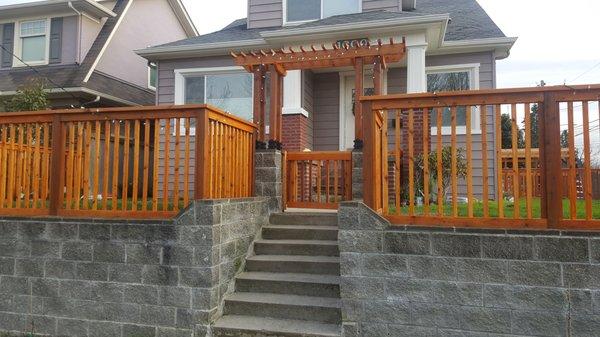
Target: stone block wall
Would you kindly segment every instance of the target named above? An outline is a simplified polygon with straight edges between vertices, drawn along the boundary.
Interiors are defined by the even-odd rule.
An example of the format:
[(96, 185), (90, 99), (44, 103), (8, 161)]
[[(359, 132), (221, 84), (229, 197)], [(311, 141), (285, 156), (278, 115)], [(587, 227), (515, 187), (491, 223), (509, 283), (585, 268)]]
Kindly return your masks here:
[(118, 221), (42, 219), (0, 219), (0, 333), (34, 333), (38, 335), (89, 337), (103, 336), (120, 337), (206, 336), (209, 324), (218, 314), (223, 295), (230, 289), (235, 273), (240, 271), (252, 241), (268, 218), (267, 200), (263, 198), (195, 202), (173, 221)]
[(278, 212), (282, 210), (282, 193), (283, 189), (282, 185), (283, 181), (282, 162), (282, 151), (269, 149), (267, 150), (256, 150), (255, 157), (255, 196), (268, 197), (269, 210), (272, 212)]
[(600, 232), (524, 231), (415, 228), (406, 226), (394, 227), (363, 204), (354, 202), (342, 204), (339, 211), (341, 267), (341, 292), (343, 303), (344, 336), (433, 336), (477, 336), (490, 337), (557, 336), (584, 337), (600, 336)]
[(354, 150), (352, 153), (352, 192), (353, 200), (358, 201), (362, 201), (363, 199), (363, 154), (362, 150)]

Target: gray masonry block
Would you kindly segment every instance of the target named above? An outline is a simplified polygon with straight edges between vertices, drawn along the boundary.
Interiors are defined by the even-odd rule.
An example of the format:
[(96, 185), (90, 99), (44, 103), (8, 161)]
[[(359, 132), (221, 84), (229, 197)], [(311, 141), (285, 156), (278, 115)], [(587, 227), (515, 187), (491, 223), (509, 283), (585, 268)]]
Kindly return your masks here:
[(392, 232), (388, 231), (384, 233), (384, 252), (387, 253), (399, 254), (418, 255), (428, 255), (430, 252), (430, 245), (431, 235), (424, 233)]
[(462, 257), (476, 258), (481, 256), (481, 237), (476, 235), (445, 234), (432, 234), (431, 240), (432, 254), (439, 256)]
[(562, 286), (561, 269), (561, 265), (557, 263), (534, 262), (530, 261), (510, 261), (508, 270), (509, 282), (513, 284), (517, 284), (535, 286), (541, 286), (558, 287)]
[(533, 237), (513, 236), (483, 236), (482, 239), (483, 258), (499, 259), (522, 260), (532, 260), (534, 257), (534, 252)]
[(571, 262), (589, 262), (589, 240), (585, 238), (574, 238), (552, 237), (536, 237), (534, 241), (535, 243), (535, 253), (538, 260), (548, 261)]

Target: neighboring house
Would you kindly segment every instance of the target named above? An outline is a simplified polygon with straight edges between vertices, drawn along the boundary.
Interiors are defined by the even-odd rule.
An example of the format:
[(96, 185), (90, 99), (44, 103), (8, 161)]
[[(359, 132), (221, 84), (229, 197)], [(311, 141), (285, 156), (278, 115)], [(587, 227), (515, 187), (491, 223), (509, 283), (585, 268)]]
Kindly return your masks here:
[(47, 0), (21, 4), (0, 6), (0, 42), (5, 49), (0, 48), (0, 96), (11, 96), (21, 86), (36, 78), (41, 78), (46, 84), (52, 108), (110, 106), (139, 105), (154, 105), (156, 73), (155, 66), (136, 54), (134, 50), (179, 39), (195, 37), (197, 32), (180, 0), (127, 0), (105, 1), (83, 0)]
[[(137, 53), (158, 64), (159, 79), (157, 87), (157, 104), (210, 103), (245, 118), (251, 118), (253, 109), (252, 86), (252, 75), (236, 65), (229, 52), (265, 50), (325, 44), (329, 46), (344, 41), (384, 39), (384, 44), (392, 36), (397, 42), (406, 39), (407, 58), (396, 64), (389, 64), (384, 79), (384, 93), (397, 93), (494, 88), (496, 84), (496, 60), (506, 58), (516, 38), (507, 38), (475, 0), (351, 0), (342, 2), (330, 0), (248, 0), (248, 18), (235, 21), (220, 31), (141, 50)], [(284, 81), (283, 118), (283, 143), (286, 150), (346, 150), (352, 148), (355, 135), (353, 107), (354, 73), (351, 67), (300, 71), (289, 71)], [(474, 188), (481, 187), (481, 146), (474, 146)], [(465, 112), (464, 108), (458, 117), (458, 140), (464, 147)], [(450, 118), (446, 114), (443, 119), (443, 134), (449, 144)], [(473, 130), (479, 130), (480, 116), (473, 110)], [(368, 93), (373, 81), (368, 69), (364, 87)], [(495, 160), (494, 147), (489, 145), (490, 168)], [(489, 127), (488, 144), (494, 144), (493, 127)], [(488, 125), (493, 126), (494, 120), (491, 110), (488, 114)], [(390, 139), (393, 143), (393, 129), (389, 129)], [(495, 172), (491, 172), (490, 181), (494, 181)], [(433, 139), (437, 133), (436, 128), (432, 128)], [(481, 137), (476, 135), (474, 141), (480, 141)]]

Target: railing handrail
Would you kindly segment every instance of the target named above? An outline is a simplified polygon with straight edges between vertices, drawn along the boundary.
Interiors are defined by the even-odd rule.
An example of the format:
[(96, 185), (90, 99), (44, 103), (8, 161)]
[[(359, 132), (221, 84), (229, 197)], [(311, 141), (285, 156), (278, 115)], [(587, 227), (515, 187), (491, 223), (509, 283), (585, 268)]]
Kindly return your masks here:
[(194, 112), (200, 109), (204, 109), (217, 114), (225, 118), (239, 122), (257, 129), (257, 125), (251, 122), (226, 112), (210, 104), (189, 104), (187, 105), (170, 105), (148, 106), (119, 107), (97, 108), (73, 109), (47, 110), (34, 111), (6, 112), (0, 113), (0, 123), (13, 122), (21, 122), (20, 117), (25, 122), (35, 121), (32, 117), (40, 117), (39, 122), (51, 121), (54, 116), (60, 116), (63, 121), (78, 121), (78, 117), (81, 117), (82, 121), (97, 120), (99, 115), (106, 115), (116, 119), (141, 119), (158, 117), (185, 118), (196, 116)]
[(544, 94), (550, 94), (559, 95), (558, 99), (562, 101), (579, 100), (596, 100), (600, 99), (600, 84), (593, 84), (591, 85), (577, 85), (569, 86), (565, 85), (541, 87), (490, 89), (455, 91), (427, 93), (397, 94), (370, 96), (362, 96), (358, 99), (363, 103), (370, 102), (373, 109), (411, 108), (432, 107), (437, 107), (463, 105), (479, 105), (484, 104), (488, 105), (499, 104), (519, 103), (542, 102), (544, 99)]

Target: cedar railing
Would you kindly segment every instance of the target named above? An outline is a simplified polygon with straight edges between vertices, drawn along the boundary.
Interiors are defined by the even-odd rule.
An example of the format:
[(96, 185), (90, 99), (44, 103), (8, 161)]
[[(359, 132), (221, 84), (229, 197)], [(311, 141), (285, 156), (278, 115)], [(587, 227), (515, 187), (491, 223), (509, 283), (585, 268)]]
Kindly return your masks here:
[(337, 209), (340, 201), (348, 201), (352, 199), (352, 152), (285, 152), (283, 161), (285, 177), (284, 188), (284, 207), (293, 208)]
[[(382, 213), (395, 224), (516, 228), (600, 228), (600, 202), (593, 199), (593, 162), (598, 163), (600, 153), (592, 153), (592, 139), (598, 143), (600, 84), (591, 86), (526, 88), (362, 97), (365, 129), (364, 170), (364, 191), (367, 204)], [(502, 170), (503, 133), (501, 127), (502, 113), (508, 115), (511, 129), (504, 132), (504, 147), (508, 147), (512, 153), (512, 169)], [(389, 188), (388, 161), (391, 156), (397, 164), (392, 171), (396, 196), (390, 197)], [(539, 167), (532, 166), (532, 150), (535, 140), (539, 145)], [(538, 111), (537, 128), (533, 123), (531, 112), (535, 105)], [(464, 114), (465, 126), (459, 127), (458, 116)], [(568, 156), (563, 156), (561, 142), (568, 150)], [(562, 184), (560, 179), (567, 172), (567, 184)], [(519, 152), (525, 152), (525, 162), (519, 160)], [(443, 125), (443, 117), (449, 115), (450, 122)], [(513, 189), (508, 193), (504, 193), (508, 183)], [(582, 188), (578, 197), (578, 180)]]
[(194, 199), (241, 197), (251, 196), (253, 192), (253, 162), (255, 125), (206, 105), (190, 106), (169, 106), (4, 113), (0, 115), (0, 215), (42, 215), (156, 218), (172, 216)]

